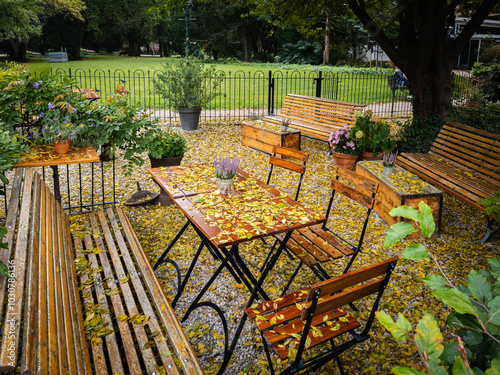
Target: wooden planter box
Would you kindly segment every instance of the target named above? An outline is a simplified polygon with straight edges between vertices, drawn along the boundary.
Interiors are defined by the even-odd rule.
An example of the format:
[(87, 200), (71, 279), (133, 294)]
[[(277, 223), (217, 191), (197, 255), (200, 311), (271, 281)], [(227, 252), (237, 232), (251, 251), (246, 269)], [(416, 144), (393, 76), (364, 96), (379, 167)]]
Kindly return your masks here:
[[(389, 215), (390, 210), (401, 205), (406, 205), (418, 209), (419, 202), (424, 201), (431, 208), (436, 226), (434, 236), (439, 235), (441, 226), (443, 192), (439, 189), (422, 180), (417, 176), (399, 166), (395, 166), (391, 175), (386, 177), (383, 173), (383, 168), (382, 161), (361, 161), (356, 164), (356, 173), (357, 173), (373, 181), (377, 181), (380, 185), (375, 204), (374, 209), (389, 226), (402, 220), (409, 221), (400, 217), (393, 217)], [(415, 233), (412, 238), (418, 237)]]
[(276, 131), (247, 122), (241, 122), (241, 144), (244, 146), (250, 147), (263, 152), (270, 154), (272, 153), (272, 149), (274, 145), (300, 150), (300, 131), (291, 129), (287, 132)]

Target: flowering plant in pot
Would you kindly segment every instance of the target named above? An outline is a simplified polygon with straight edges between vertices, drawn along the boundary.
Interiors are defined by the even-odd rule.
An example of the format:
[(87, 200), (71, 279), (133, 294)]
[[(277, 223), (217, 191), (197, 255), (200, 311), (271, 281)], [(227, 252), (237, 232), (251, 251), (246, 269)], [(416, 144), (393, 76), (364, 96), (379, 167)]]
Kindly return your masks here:
[[(165, 163), (170, 163), (167, 165), (180, 165), (180, 162), (188, 148), (187, 149), (186, 139), (180, 134), (169, 129), (163, 130), (158, 128), (153, 131), (151, 136), (148, 140), (148, 144), (147, 149), (149, 158), (150, 158), (152, 167), (167, 166)], [(162, 159), (177, 159), (172, 161), (162, 161)], [(170, 164), (172, 163), (178, 163), (176, 164)]]
[(328, 141), (333, 151), (333, 153), (335, 164), (349, 170), (354, 170), (355, 164), (359, 155), (359, 151), (356, 145), (354, 137), (352, 135), (352, 131), (349, 127), (345, 126), (345, 127), (338, 129), (334, 132), (330, 133)]
[(356, 113), (356, 123), (352, 129), (352, 133), (355, 138), (355, 142), (361, 156), (361, 160), (382, 160), (382, 151), (391, 151), (395, 146), (395, 141), (390, 138), (390, 129), (386, 121), (382, 120), (379, 116), (374, 116), (371, 110), (368, 110), (364, 115), (359, 112)]
[(214, 168), (217, 180), (217, 185), (222, 195), (226, 195), (230, 192), (232, 185), (233, 179), (237, 172), (241, 160), (237, 158), (233, 159), (227, 158), (223, 158), (219, 156), (215, 158), (214, 163)]
[(58, 153), (67, 153), (71, 143), (79, 134), (83, 125), (79, 124), (77, 109), (73, 107), (70, 103), (61, 101), (54, 104), (49, 102), (45, 111), (39, 114), (40, 121), (42, 125), (42, 136), (41, 138), (42, 142), (49, 144), (54, 144)]
[(207, 67), (192, 56), (186, 59), (172, 59), (165, 63), (162, 71), (159, 72), (157, 77), (154, 82), (154, 86), (157, 92), (167, 100), (179, 113), (182, 128), (185, 130), (195, 130), (198, 128), (199, 116), (201, 112), (201, 108), (209, 104), (212, 99), (221, 94), (217, 89), (221, 81), (222, 77), (217, 74), (213, 66)]
[(394, 152), (390, 151), (392, 152), (387, 152), (383, 154), (383, 158), (384, 174), (385, 175), (387, 176), (391, 174), (394, 167), (395, 166), (398, 153), (398, 151)]

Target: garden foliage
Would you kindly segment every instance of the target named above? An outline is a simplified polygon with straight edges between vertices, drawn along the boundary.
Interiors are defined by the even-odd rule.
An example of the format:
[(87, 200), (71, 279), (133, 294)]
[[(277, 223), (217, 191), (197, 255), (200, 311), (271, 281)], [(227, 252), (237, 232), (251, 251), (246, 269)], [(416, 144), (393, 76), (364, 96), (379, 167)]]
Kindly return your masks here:
[(404, 251), (404, 258), (413, 260), (432, 259), (441, 274), (431, 274), (422, 280), (433, 291), (432, 295), (452, 310), (447, 319), (447, 324), (457, 340), (445, 341), (435, 316), (426, 312), (415, 327), (400, 313), (396, 321), (390, 316), (382, 311), (377, 314), (378, 321), (400, 342), (410, 340), (416, 345), (424, 370), (399, 366), (392, 369), (393, 373), (400, 375), (412, 374), (417, 375), (429, 374), (436, 375), (445, 375), (450, 373), (454, 375), (491, 375), (500, 374), (500, 258), (489, 258), (489, 270), (472, 270), (467, 277), (467, 285), (455, 285), (446, 275), (425, 240), (434, 233), (435, 225), (431, 210), (424, 202), (420, 202), (419, 210), (406, 206), (397, 207), (390, 211), (391, 216), (401, 216), (413, 222), (413, 226), (410, 222), (401, 221), (391, 226), (386, 235), (384, 245), (390, 246), (417, 231), (422, 242), (409, 245)]

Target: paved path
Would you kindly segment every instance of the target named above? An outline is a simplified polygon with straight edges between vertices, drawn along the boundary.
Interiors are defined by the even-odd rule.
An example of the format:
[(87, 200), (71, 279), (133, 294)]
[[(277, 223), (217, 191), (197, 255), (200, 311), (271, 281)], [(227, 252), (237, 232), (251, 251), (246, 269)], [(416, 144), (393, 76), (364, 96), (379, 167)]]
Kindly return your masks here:
[[(201, 117), (202, 120), (214, 118), (238, 119), (264, 116), (268, 114), (267, 108), (250, 109), (252, 108), (243, 108), (239, 109), (224, 109), (202, 110)], [(393, 116), (402, 117), (407, 117), (412, 115), (412, 104), (410, 100), (404, 101), (394, 102), (393, 112)], [(367, 105), (367, 110), (371, 109), (374, 114), (385, 117), (390, 117), (391, 113), (392, 103), (376, 103)], [(178, 114), (175, 110), (154, 110), (154, 117), (166, 120), (178, 120)], [(279, 114), (279, 110), (275, 112)]]

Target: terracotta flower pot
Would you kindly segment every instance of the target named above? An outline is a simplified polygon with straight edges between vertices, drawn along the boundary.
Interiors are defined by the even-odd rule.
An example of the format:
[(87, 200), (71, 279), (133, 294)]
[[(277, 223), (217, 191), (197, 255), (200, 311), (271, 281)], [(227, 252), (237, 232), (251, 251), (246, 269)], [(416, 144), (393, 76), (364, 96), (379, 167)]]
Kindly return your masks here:
[(355, 165), (358, 158), (358, 156), (356, 155), (345, 154), (341, 153), (333, 152), (334, 161), (336, 165), (345, 169), (353, 171), (355, 169)]
[(373, 160), (382, 160), (383, 158), (383, 154), (384, 153), (380, 152), (375, 157), (373, 152), (364, 152), (360, 155), (359, 159), (362, 160), (370, 161)]
[(57, 153), (61, 154), (65, 154), (68, 153), (70, 147), (71, 141), (72, 140), (66, 140), (62, 141), (53, 141), (54, 146)]

